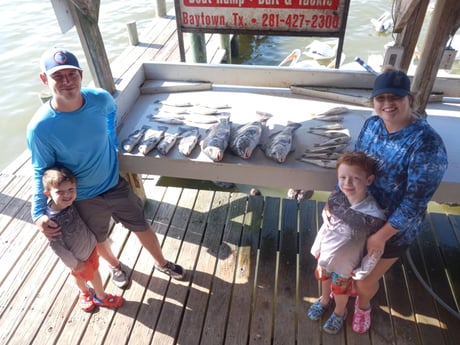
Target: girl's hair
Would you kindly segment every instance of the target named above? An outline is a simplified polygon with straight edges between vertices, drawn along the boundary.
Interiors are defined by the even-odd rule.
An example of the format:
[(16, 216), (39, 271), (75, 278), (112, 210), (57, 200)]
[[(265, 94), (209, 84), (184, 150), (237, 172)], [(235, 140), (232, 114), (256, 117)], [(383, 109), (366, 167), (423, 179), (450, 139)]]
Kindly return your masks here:
[(350, 151), (352, 152), (347, 152), (343, 154), (339, 157), (336, 166), (337, 169), (342, 164), (346, 164), (352, 166), (357, 166), (361, 168), (366, 174), (368, 176), (375, 174), (376, 163), (374, 159), (363, 152), (357, 151)]
[(74, 174), (68, 169), (64, 167), (53, 167), (48, 169), (43, 173), (42, 181), (45, 191), (49, 191), (53, 188), (59, 187), (62, 183), (67, 181), (76, 184), (77, 180)]

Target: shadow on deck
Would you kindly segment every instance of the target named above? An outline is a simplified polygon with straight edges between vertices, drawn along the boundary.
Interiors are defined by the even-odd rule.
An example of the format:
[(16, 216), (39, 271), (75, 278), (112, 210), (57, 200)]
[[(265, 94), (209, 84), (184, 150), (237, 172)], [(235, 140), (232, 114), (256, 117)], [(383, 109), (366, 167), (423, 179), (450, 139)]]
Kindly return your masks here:
[[(305, 314), (306, 307), (319, 296), (319, 287), (313, 275), (315, 260), (308, 252), (318, 228), (322, 204), (312, 200), (296, 201), (271, 197), (249, 196), (245, 194), (172, 187), (159, 187), (152, 176), (143, 177), (148, 199), (145, 212), (158, 233), (165, 255), (183, 265), (189, 271), (185, 281), (170, 281), (165, 275), (154, 270), (153, 260), (133, 235), (119, 225), (114, 225), (111, 236), (113, 249), (130, 269), (131, 285), (123, 293), (126, 303), (117, 311), (102, 308), (89, 314), (80, 310), (77, 303), (77, 292), (66, 268), (49, 248), (46, 239), (35, 230), (30, 218), (30, 178), (2, 174), (0, 178), (0, 343), (6, 344), (248, 344), (456, 344), (460, 336), (458, 320), (442, 308), (418, 282), (406, 258), (402, 258), (382, 280), (380, 290), (373, 302), (373, 322), (371, 332), (360, 336), (351, 331), (351, 317), (338, 335), (332, 336), (320, 332), (321, 323), (310, 321)], [(420, 238), (410, 251), (418, 269), (436, 292), (454, 309), (460, 289), (459, 248), (460, 216), (437, 213), (430, 213)], [(101, 270), (109, 292), (122, 292), (112, 285), (102, 263)], [(351, 315), (353, 300), (348, 304)]]
[[(145, 212), (158, 233), (166, 258), (176, 260), (189, 271), (186, 281), (171, 281), (164, 275), (154, 270), (154, 262), (135, 237), (118, 224), (113, 227), (111, 236), (113, 250), (130, 269), (131, 285), (123, 293), (125, 304), (117, 311), (101, 308), (92, 313), (85, 313), (78, 308), (76, 289), (66, 267), (58, 259), (49, 247), (46, 238), (37, 232), (30, 218), (31, 186), (30, 173), (17, 174), (28, 169), (13, 164), (0, 175), (0, 344), (183, 344), (284, 344), (457, 344), (460, 336), (459, 320), (447, 312), (427, 292), (418, 281), (406, 258), (399, 260), (381, 282), (381, 288), (373, 303), (373, 324), (370, 332), (363, 335), (352, 333), (350, 316), (344, 329), (336, 336), (321, 333), (321, 323), (311, 321), (305, 316), (306, 307), (319, 296), (319, 286), (313, 275), (315, 260), (308, 252), (319, 226), (321, 203), (307, 199), (298, 204), (294, 200), (187, 188), (158, 186), (153, 176), (144, 176), (144, 184), (148, 199)], [(460, 216), (442, 213), (429, 213), (421, 237), (410, 251), (418, 269), (431, 286), (457, 312), (460, 293)], [(128, 50), (113, 63), (114, 70), (128, 69), (127, 61), (178, 60), (178, 53), (174, 18), (159, 19), (158, 24), (140, 38), (141, 44)], [(108, 292), (122, 292), (111, 284), (103, 262), (101, 269)], [(351, 316), (353, 300), (349, 302), (349, 311)], [(119, 73), (118, 83), (124, 78), (123, 73)]]

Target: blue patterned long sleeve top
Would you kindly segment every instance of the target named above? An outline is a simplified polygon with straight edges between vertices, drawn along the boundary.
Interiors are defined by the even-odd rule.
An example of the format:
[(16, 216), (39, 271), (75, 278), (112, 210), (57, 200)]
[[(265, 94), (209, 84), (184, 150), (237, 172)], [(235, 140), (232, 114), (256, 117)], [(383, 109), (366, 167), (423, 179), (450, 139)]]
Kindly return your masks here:
[(376, 160), (377, 164), (376, 179), (369, 189), (378, 202), (386, 211), (389, 223), (399, 232), (387, 241), (398, 246), (410, 245), (414, 240), (421, 230), (428, 203), (439, 185), (448, 166), (447, 153), (442, 139), (426, 120), (420, 118), (401, 130), (394, 133), (388, 133), (381, 117), (373, 116), (366, 120), (357, 139), (354, 150), (365, 152)]

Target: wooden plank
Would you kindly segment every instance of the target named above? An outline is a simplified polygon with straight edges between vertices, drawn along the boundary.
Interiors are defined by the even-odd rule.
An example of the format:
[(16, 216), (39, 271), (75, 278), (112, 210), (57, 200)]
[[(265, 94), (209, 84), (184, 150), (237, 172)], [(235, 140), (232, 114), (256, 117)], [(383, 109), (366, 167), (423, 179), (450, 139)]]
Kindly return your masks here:
[[(147, 286), (143, 299), (146, 303), (143, 304), (138, 314), (143, 325), (137, 322), (133, 331), (138, 332), (137, 327), (146, 326), (147, 331), (142, 335), (143, 339), (150, 339), (156, 331), (156, 326), (165, 302), (164, 298), (170, 283), (169, 277), (155, 269)], [(168, 187), (156, 214), (153, 221), (153, 227), (157, 234), (159, 241), (163, 244), (166, 239), (170, 224), (177, 207), (178, 201), (182, 192), (182, 188)], [(172, 253), (173, 259), (177, 253)]]
[[(175, 344), (182, 317), (186, 303), (190, 281), (188, 279), (183, 281), (173, 281), (169, 286), (165, 298), (165, 302), (156, 327), (156, 331), (152, 339), (152, 344)], [(182, 252), (181, 249), (188, 244), (183, 242), (197, 194), (197, 190), (183, 190), (183, 191), (169, 229), (168, 235), (163, 244), (163, 251), (169, 255), (171, 260), (177, 261), (175, 257), (181, 256), (179, 262), (188, 270), (192, 267), (188, 266), (195, 261), (198, 253), (193, 251), (189, 257), (186, 252)]]
[[(416, 268), (426, 282), (435, 293), (444, 298), (450, 294), (450, 290), (447, 285), (447, 279), (445, 274), (441, 256), (436, 241), (430, 222), (429, 214), (417, 239), (417, 243), (420, 250), (420, 254), (417, 258), (417, 254), (411, 247), (411, 253), (415, 255), (414, 261)], [(435, 302), (435, 306), (427, 316), (428, 317), (436, 321), (436, 326), (442, 331), (442, 337), (439, 337), (439, 343), (449, 343), (449, 324), (444, 322), (449, 320), (449, 317), (445, 311)], [(448, 303), (452, 300), (445, 300)]]
[[(342, 90), (330, 88), (325, 88), (321, 89), (317, 88), (312, 88), (297, 86), (291, 86), (290, 89), (295, 94), (321, 98), (331, 100), (336, 102), (340, 102), (358, 105), (360, 106), (371, 107), (370, 94), (371, 90), (363, 90), (363, 94), (358, 93), (353, 89), (342, 89)], [(364, 94), (367, 91), (367, 95)]]
[[(44, 280), (43, 285), (37, 288), (37, 293), (23, 319), (18, 324), (15, 332), (8, 343), (10, 345), (34, 344), (49, 344), (48, 340), (49, 334), (55, 334), (56, 330), (65, 326), (65, 320), (51, 320), (50, 309), (57, 305), (62, 305), (65, 303), (70, 306), (75, 302), (75, 290), (71, 291), (72, 293), (68, 297), (65, 291), (70, 291), (70, 289), (66, 287), (74, 282), (66, 282), (71, 279), (68, 274), (68, 268), (58, 260), (53, 252), (50, 259), (52, 255), (57, 265), (49, 265), (48, 269), (50, 270), (49, 274)], [(49, 257), (45, 255), (41, 257), (42, 261)], [(46, 339), (42, 338), (46, 335)]]
[[(3, 188), (0, 194), (0, 213), (2, 216), (0, 219), (0, 235), (5, 231), (7, 226), (18, 216), (18, 214), (23, 207), (27, 207), (30, 202), (31, 192), (30, 185), (31, 181), (30, 177), (15, 176), (15, 178), (8, 178), (2, 179), (6, 184), (5, 188)], [(0, 244), (0, 258), (5, 246), (9, 246), (9, 241), (14, 239), (9, 239), (5, 238)], [(29, 218), (30, 222), (32, 221), (30, 216)]]
[[(22, 262), (24, 255), (30, 250), (30, 246), (35, 246), (39, 247), (47, 243), (45, 237), (41, 235), (32, 223), (31, 218), (30, 203), (25, 203), (8, 225), (8, 226), (2, 233), (2, 244), (0, 247), (0, 282), (3, 286), (7, 280), (15, 277), (14, 271), (18, 262)], [(29, 269), (30, 265), (25, 268)], [(24, 272), (20, 274), (27, 274)], [(0, 304), (0, 309), (2, 305)]]
[[(4, 195), (4, 191), (3, 190), (9, 186), (11, 182), (15, 179), (15, 176), (10, 174), (0, 173), (0, 210), (8, 203), (9, 197), (8, 195)], [(5, 197), (6, 201), (2, 201)]]
[(217, 217), (214, 221), (221, 226), (223, 221), (225, 225), (215, 273), (208, 303), (208, 307), (202, 335), (201, 344), (207, 344), (212, 345), (224, 343), (229, 310), (231, 301), (230, 299), (232, 292), (237, 266), (237, 262), (239, 247), (243, 225), (247, 196), (239, 193), (233, 193), (231, 197), (228, 210), (228, 215), (216, 213), (211, 219)]
[[(115, 86), (110, 68), (110, 64), (107, 55), (97, 21), (92, 18), (89, 13), (80, 9), (72, 2), (68, 4), (77, 31), (79, 36), (82, 47), (84, 51), (91, 74), (96, 86), (104, 89), (111, 93), (115, 92)], [(100, 0), (95, 0), (94, 5), (98, 10), (99, 6)]]
[[(451, 294), (453, 297), (460, 296), (460, 250), (459, 239), (455, 234), (455, 230), (452, 226), (448, 218), (445, 214), (435, 213), (430, 213), (429, 216), (434, 230), (435, 230), (438, 246), (439, 246), (443, 261), (451, 288), (452, 289)], [(454, 307), (453, 303), (451, 307)]]
[(448, 216), (453, 228), (454, 233), (456, 234), (456, 238), (459, 239), (460, 239), (460, 215), (450, 214)]
[[(152, 325), (156, 323), (155, 314), (161, 307), (162, 298), (158, 298), (159, 294), (155, 293), (151, 283), (154, 264), (151, 254), (147, 250), (142, 249), (139, 257), (133, 269), (131, 287), (129, 288), (137, 292), (141, 296), (136, 298), (128, 291), (123, 295), (134, 304), (138, 306), (138, 310), (133, 320), (133, 324), (128, 342), (131, 340), (135, 343), (145, 341), (146, 339), (150, 340), (152, 336)], [(145, 208), (146, 217), (152, 224), (161, 205), (161, 202), (166, 194), (167, 188), (156, 186), (151, 179), (144, 179), (145, 188), (148, 198)]]
[[(124, 299), (124, 304), (115, 312), (103, 338), (106, 344), (124, 343), (128, 341), (128, 337), (133, 327), (134, 321), (141, 305), (138, 301), (141, 301), (145, 291), (145, 287), (151, 274), (153, 267), (152, 259), (150, 255), (146, 250), (142, 248), (141, 244), (137, 237), (132, 233), (130, 233), (121, 253), (120, 259), (127, 268), (127, 273), (131, 280), (127, 290), (122, 290), (115, 287), (110, 283), (106, 283), (106, 292), (114, 294), (122, 294)], [(140, 253), (147, 253), (141, 259)], [(139, 274), (137, 270), (139, 268), (143, 274)], [(138, 261), (142, 261), (142, 264), (138, 264)], [(103, 333), (102, 328), (99, 332)]]
[(388, 284), (387, 288), (389, 300), (389, 304), (394, 332), (396, 336), (398, 344), (408, 344), (421, 343), (416, 325), (415, 313), (412, 307), (403, 265), (399, 259), (385, 275), (385, 281), (398, 282), (398, 284)]
[(296, 344), (296, 321), (298, 317), (296, 310), (296, 265), (298, 249), (297, 236), (297, 200), (282, 199), (279, 253), (279, 264), (277, 280), (275, 309), (274, 340), (274, 344)]
[[(431, 243), (437, 243), (436, 249), (432, 246), (429, 254), (424, 251), (424, 257), (427, 261), (430, 276), (429, 278), (433, 291), (449, 306), (458, 312), (459, 267), (458, 263), (459, 253), (458, 239), (454, 235), (447, 218), (443, 215), (431, 212), (428, 216), (431, 223), (431, 229), (436, 239)], [(445, 331), (446, 344), (453, 344), (460, 338), (460, 330), (458, 326), (458, 318), (456, 318), (438, 303), (439, 314), (439, 318)], [(428, 258), (436, 259), (436, 262), (429, 261)]]
[(29, 176), (32, 174), (32, 168), (30, 162), (30, 151), (28, 150), (24, 150), (19, 156), (4, 169), (3, 168), (2, 174), (20, 175)]
[(193, 91), (212, 90), (212, 84), (207, 82), (194, 82), (176, 81), (154, 80), (149, 80), (142, 85), (140, 89), (142, 94), (164, 93), (185, 92)]
[(312, 321), (307, 317), (306, 312), (312, 303), (316, 302), (320, 295), (319, 284), (315, 277), (316, 259), (311, 255), (310, 251), (319, 228), (317, 217), (318, 210), (316, 201), (312, 200), (302, 200), (299, 205), (300, 214), (299, 221), (299, 293), (298, 313), (299, 317), (298, 339), (307, 344), (319, 344), (321, 341), (321, 331), (322, 323), (318, 322)]
[[(0, 339), (0, 343), (4, 344), (12, 337), (20, 323), (27, 314), (41, 285), (43, 285), (51, 271), (56, 263), (56, 257), (47, 246), (47, 241), (44, 243), (37, 239), (32, 246), (25, 250), (21, 258), (12, 270), (12, 272), (4, 282), (0, 288), (0, 303), (1, 307), (0, 312), (0, 316), (4, 314), (7, 310), (10, 317), (0, 317), (0, 329), (2, 330), (2, 336)], [(27, 264), (22, 261), (27, 260)]]
[[(406, 257), (402, 257), (403, 262), (407, 276), (407, 283), (410, 293), (411, 302), (413, 306), (416, 318), (417, 326), (423, 344), (439, 344), (444, 343), (443, 336), (436, 313), (436, 307), (433, 298), (417, 279), (413, 268)], [(415, 270), (423, 276), (423, 279), (426, 279), (425, 269), (423, 266), (422, 252), (416, 242), (415, 244), (410, 247), (408, 253), (415, 266)]]
[(258, 344), (271, 345), (273, 336), (272, 332), (274, 321), (274, 303), (276, 280), (276, 268), (279, 232), (278, 227), (280, 215), (279, 211), (280, 205), (280, 198), (265, 197), (265, 201), (263, 213), (263, 220), (260, 243), (260, 251), (258, 261), (258, 266), (257, 279), (255, 287), (254, 306), (253, 316), (250, 333), (249, 344), (254, 345)]
[(253, 295), (255, 280), (257, 260), (257, 252), (259, 245), (259, 237), (260, 233), (261, 217), (263, 209), (263, 197), (250, 196), (247, 201), (247, 206), (245, 212), (243, 228), (239, 251), (234, 285), (227, 326), (226, 337), (225, 341), (229, 344), (247, 344), (249, 339), (249, 332), (253, 315)]
[[(226, 217), (227, 210), (223, 210), (228, 206), (225, 202), (229, 196), (222, 193), (216, 195), (217, 199), (213, 203), (214, 192), (210, 191), (200, 190), (191, 217), (186, 236), (186, 240), (189, 244), (186, 253), (195, 254), (193, 273), (190, 279), (191, 284), (189, 297), (185, 309), (181, 326), (179, 330), (178, 340), (178, 344), (200, 344), (202, 329), (206, 313), (209, 295), (212, 286), (213, 276), (219, 252), (221, 242), (221, 238), (224, 226), (221, 222), (216, 224), (214, 216), (212, 222), (209, 218), (210, 213), (220, 213), (222, 217)], [(215, 207), (214, 211), (211, 207)], [(221, 203), (220, 207), (217, 206)]]
[[(355, 339), (359, 339), (363, 343), (368, 343), (370, 338), (372, 341), (372, 345), (381, 345), (394, 344), (396, 343), (393, 325), (393, 317), (392, 319), (389, 298), (389, 294), (387, 287), (392, 285), (393, 280), (387, 280), (387, 276), (384, 276), (379, 282), (379, 288), (377, 293), (371, 301), (371, 305), (372, 309), (371, 314), (371, 329), (367, 334), (357, 335), (352, 333)], [(400, 281), (395, 283), (400, 284)]]

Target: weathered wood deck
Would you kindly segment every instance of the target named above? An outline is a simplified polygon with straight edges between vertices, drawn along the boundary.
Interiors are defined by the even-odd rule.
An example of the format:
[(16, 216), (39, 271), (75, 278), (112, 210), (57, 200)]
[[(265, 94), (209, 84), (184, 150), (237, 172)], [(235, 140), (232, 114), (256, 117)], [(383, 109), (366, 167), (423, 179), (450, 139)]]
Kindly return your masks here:
[[(111, 235), (114, 251), (130, 269), (131, 285), (123, 292), (112, 285), (102, 263), (101, 270), (109, 292), (124, 293), (125, 305), (117, 311), (101, 308), (90, 314), (81, 311), (77, 304), (77, 292), (67, 270), (50, 249), (45, 238), (35, 228), (30, 219), (31, 185), (30, 171), (26, 153), (0, 174), (0, 344), (213, 344), (453, 344), (457, 344), (460, 337), (459, 320), (447, 312), (432, 298), (415, 278), (413, 271), (404, 257), (386, 275), (378, 295), (373, 302), (373, 325), (369, 334), (357, 335), (351, 331), (351, 316), (344, 330), (334, 337), (320, 332), (320, 323), (310, 321), (305, 314), (306, 307), (319, 296), (319, 287), (313, 276), (315, 263), (309, 249), (319, 225), (322, 203), (313, 200), (303, 201), (298, 205), (295, 201), (271, 197), (259, 197), (238, 193), (159, 186), (154, 176), (143, 176), (147, 197), (146, 214), (159, 235), (165, 255), (172, 260), (176, 260), (189, 271), (184, 282), (171, 281), (164, 275), (154, 270), (153, 260), (141, 247), (136, 237), (119, 225), (114, 225)], [(411, 252), (418, 269), (443, 300), (458, 311), (460, 291), (460, 218), (458, 214), (430, 213), (421, 237)], [(114, 62), (114, 71), (133, 60), (178, 60), (174, 18), (163, 18), (144, 36), (140, 37), (141, 45), (131, 48)], [(126, 75), (117, 73), (118, 82), (123, 83)], [(353, 301), (349, 301), (350, 316)]]
[[(311, 321), (305, 316), (306, 307), (319, 296), (319, 288), (313, 274), (315, 262), (309, 251), (320, 221), (321, 202), (310, 200), (301, 202), (273, 197), (249, 196), (245, 194), (185, 188), (157, 186), (155, 177), (143, 176), (148, 199), (146, 213), (158, 234), (165, 254), (185, 267), (188, 272), (186, 281), (171, 281), (164, 275), (155, 271), (152, 258), (141, 247), (136, 237), (119, 225), (114, 225), (111, 236), (114, 251), (130, 269), (131, 283), (126, 291), (119, 290), (110, 283), (103, 262), (100, 267), (109, 292), (123, 293), (126, 303), (117, 311), (101, 308), (92, 313), (80, 311), (77, 302), (77, 291), (67, 270), (48, 246), (47, 241), (33, 226), (30, 216), (30, 176), (0, 174), (0, 344), (316, 344), (457, 344), (460, 336), (459, 320), (442, 308), (417, 281), (405, 257), (386, 274), (378, 295), (373, 302), (373, 326), (369, 334), (359, 335), (351, 331), (351, 316), (347, 321), (346, 328), (334, 337), (320, 332), (320, 323)], [(430, 213), (418, 243), (410, 249), (418, 269), (441, 298), (454, 308), (460, 295), (459, 243), (460, 229), (460, 215)], [(352, 299), (349, 304), (350, 316), (352, 312)]]

